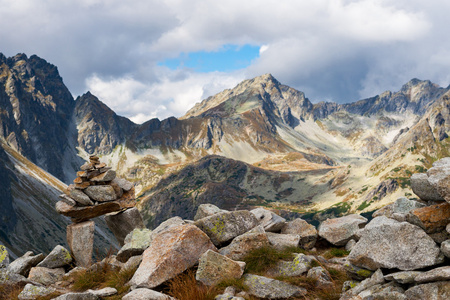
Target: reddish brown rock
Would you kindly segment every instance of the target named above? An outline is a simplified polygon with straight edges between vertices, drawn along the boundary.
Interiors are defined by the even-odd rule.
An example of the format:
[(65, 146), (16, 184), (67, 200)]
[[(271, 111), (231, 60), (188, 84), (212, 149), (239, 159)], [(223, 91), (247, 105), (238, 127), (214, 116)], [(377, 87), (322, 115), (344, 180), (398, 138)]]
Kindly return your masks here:
[(85, 189), (91, 185), (90, 182), (86, 181), (87, 182), (84, 182), (80, 184), (75, 184), (74, 187), (78, 189)]
[(76, 184), (80, 184), (83, 183), (83, 179), (81, 177), (78, 177), (72, 181)]
[(85, 171), (78, 171), (77, 174), (78, 177), (82, 177), (83, 178), (87, 177), (87, 172)]
[(428, 233), (434, 233), (442, 231), (445, 229), (446, 225), (450, 223), (450, 203), (445, 202), (445, 203), (415, 209), (410, 211), (407, 217), (407, 221), (418, 226), (425, 230)]

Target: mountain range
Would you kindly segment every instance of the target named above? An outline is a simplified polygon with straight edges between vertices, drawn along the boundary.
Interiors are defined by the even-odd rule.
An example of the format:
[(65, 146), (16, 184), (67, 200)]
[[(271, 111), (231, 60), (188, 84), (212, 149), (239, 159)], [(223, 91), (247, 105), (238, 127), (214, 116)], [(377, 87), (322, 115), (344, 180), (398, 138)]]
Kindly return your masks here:
[[(8, 58), (0, 53), (0, 155), (1, 205), (0, 242), (19, 255), (20, 249), (34, 249), (46, 251), (54, 246), (31, 236), (32, 231), (42, 236), (54, 236), (64, 241), (63, 230), (68, 221), (57, 214), (53, 207), (58, 195), (75, 177), (76, 170), (89, 155), (96, 154), (122, 176), (135, 183), (139, 208), (148, 226), (152, 227), (168, 217), (176, 215), (191, 219), (199, 204), (212, 203), (229, 210), (262, 205), (285, 212), (301, 214), (312, 213), (318, 218), (355, 211), (366, 212), (394, 201), (400, 196), (411, 196), (409, 178), (412, 173), (421, 172), (441, 157), (449, 156), (450, 108), (449, 87), (443, 88), (429, 81), (413, 79), (396, 92), (388, 91), (374, 97), (347, 104), (325, 102), (313, 103), (301, 92), (282, 84), (269, 74), (243, 81), (236, 86), (201, 101), (180, 118), (152, 119), (142, 124), (136, 124), (124, 117), (119, 116), (89, 92), (74, 99), (59, 74), (57, 67), (38, 57), (21, 54)], [(106, 240), (112, 237), (99, 219), (100, 234)], [(29, 223), (39, 224), (30, 229)]]

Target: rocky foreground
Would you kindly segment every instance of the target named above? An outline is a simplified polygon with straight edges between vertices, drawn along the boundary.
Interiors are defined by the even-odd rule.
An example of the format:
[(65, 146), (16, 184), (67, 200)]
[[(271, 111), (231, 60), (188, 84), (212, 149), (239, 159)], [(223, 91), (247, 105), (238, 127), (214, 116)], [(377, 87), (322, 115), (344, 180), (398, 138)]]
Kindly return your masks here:
[[(199, 286), (215, 288), (216, 294), (212, 296), (220, 300), (265, 299), (339, 299), (343, 300), (380, 299), (450, 299), (450, 158), (445, 158), (435, 163), (426, 174), (414, 174), (411, 179), (413, 190), (421, 199), (399, 198), (393, 203), (375, 212), (371, 221), (359, 215), (350, 215), (322, 222), (318, 229), (301, 219), (289, 221), (264, 208), (257, 208), (253, 210), (227, 211), (210, 204), (200, 205), (194, 220), (186, 220), (176, 217), (166, 220), (152, 231), (141, 225), (127, 234), (118, 253), (90, 266), (80, 268), (69, 251), (59, 245), (47, 256), (30, 252), (10, 263), (6, 248), (0, 245), (0, 297), (7, 286), (20, 286), (19, 299), (145, 299), (189, 299), (175, 297), (173, 291), (167, 288), (181, 274), (195, 272), (195, 282), (191, 288)], [(123, 285), (74, 292), (74, 274), (92, 274), (106, 268), (129, 276)], [(272, 253), (290, 253), (268, 267), (256, 269), (249, 257), (262, 248), (265, 252), (259, 255), (261, 262)], [(342, 257), (331, 257), (329, 249), (349, 255)], [(340, 272), (349, 278), (342, 283), (335, 277)], [(335, 247), (345, 247), (347, 252), (340, 249)]]

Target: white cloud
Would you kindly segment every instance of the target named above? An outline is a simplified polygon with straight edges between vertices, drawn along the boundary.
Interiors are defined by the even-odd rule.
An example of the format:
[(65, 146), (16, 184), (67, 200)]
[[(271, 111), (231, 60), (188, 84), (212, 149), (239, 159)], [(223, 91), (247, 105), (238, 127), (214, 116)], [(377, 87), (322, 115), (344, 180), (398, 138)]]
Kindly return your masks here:
[[(70, 90), (76, 95), (83, 93), (88, 89), (116, 111), (139, 122), (155, 116), (162, 118), (171, 115), (181, 116), (194, 103), (224, 88), (231, 88), (238, 80), (270, 72), (282, 82), (306, 92), (307, 97), (316, 100), (329, 99), (348, 102), (373, 95), (387, 89), (396, 89), (413, 77), (431, 80), (445, 86), (449, 83), (448, 69), (450, 62), (447, 58), (450, 40), (446, 38), (450, 2), (442, 0), (421, 1), (417, 0), (229, 0), (225, 1), (207, 0), (95, 0), (69, 1), (0, 0), (0, 39), (3, 53), (8, 56), (21, 52), (39, 55), (57, 66)], [(195, 73), (189, 70), (168, 70), (158, 66), (158, 62), (194, 51), (210, 51), (219, 49), (226, 44), (260, 46), (260, 56), (247, 68), (236, 73)]]
[(118, 114), (129, 117), (133, 121), (137, 123), (142, 123), (152, 118), (158, 118), (162, 119), (171, 116), (181, 117), (195, 104), (208, 96), (235, 85), (243, 79), (243, 74), (238, 73), (228, 74), (218, 72), (210, 73), (203, 73), (199, 74), (190, 72), (174, 71), (162, 67), (158, 68), (160, 79), (155, 82), (143, 82), (129, 76), (121, 78), (102, 78), (97, 75), (92, 76), (86, 80), (86, 84), (89, 90)]

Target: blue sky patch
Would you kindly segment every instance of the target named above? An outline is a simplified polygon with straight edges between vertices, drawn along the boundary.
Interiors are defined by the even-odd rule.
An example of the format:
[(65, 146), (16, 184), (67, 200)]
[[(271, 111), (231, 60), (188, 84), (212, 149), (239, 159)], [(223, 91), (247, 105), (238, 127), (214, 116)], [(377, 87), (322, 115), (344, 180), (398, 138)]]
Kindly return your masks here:
[(226, 72), (244, 68), (250, 65), (252, 60), (259, 57), (260, 46), (244, 45), (245, 46), (231, 45), (225, 45), (217, 51), (206, 52), (208, 51), (203, 51), (187, 53), (182, 53), (179, 57), (172, 59), (168, 59), (162, 62), (158, 63), (158, 65), (167, 67), (173, 70), (180, 68), (190, 68), (197, 72), (210, 72), (217, 71)]

